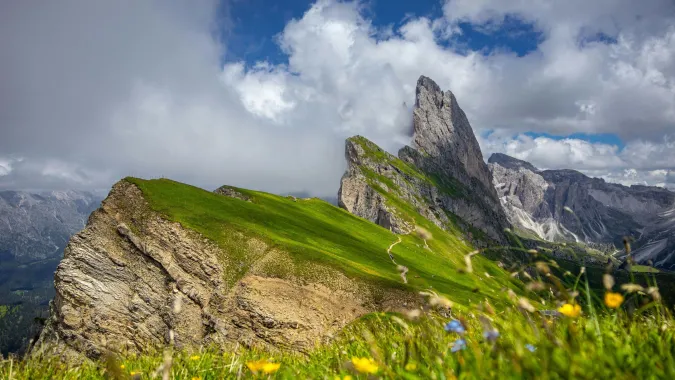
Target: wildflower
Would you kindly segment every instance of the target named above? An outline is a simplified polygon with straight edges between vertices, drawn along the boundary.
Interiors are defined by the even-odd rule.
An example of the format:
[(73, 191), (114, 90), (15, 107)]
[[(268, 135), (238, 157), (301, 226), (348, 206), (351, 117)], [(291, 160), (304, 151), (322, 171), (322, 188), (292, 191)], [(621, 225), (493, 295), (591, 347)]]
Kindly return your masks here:
[(559, 311), (555, 310), (540, 310), (539, 313), (546, 316), (553, 317), (557, 317), (561, 314)]
[(471, 256), (469, 255), (465, 255), (464, 258), (466, 267), (464, 270), (468, 273), (472, 273), (473, 271), (471, 259)]
[(615, 283), (613, 276), (609, 274), (604, 274), (603, 277), (603, 283), (604, 287), (608, 290), (611, 290)]
[(539, 281), (535, 281), (537, 282), (531, 282), (526, 285), (526, 289), (530, 291), (541, 291), (545, 289), (545, 284)]
[(422, 239), (425, 240), (431, 240), (432, 238), (432, 234), (427, 230), (419, 226), (416, 226), (415, 229), (416, 234)]
[(279, 363), (268, 362), (266, 359), (260, 359), (262, 360), (246, 362), (248, 369), (255, 373), (259, 372), (263, 372), (265, 374), (271, 374), (275, 372), (279, 369), (281, 364)]
[(335, 375), (334, 380), (353, 380), (353, 377), (350, 375), (345, 375), (344, 377), (336, 376)]
[(379, 369), (375, 361), (371, 358), (364, 358), (352, 357), (351, 361), (354, 367), (358, 372), (362, 373), (366, 373), (373, 374), (377, 373)]
[(460, 338), (454, 342), (452, 347), (451, 350), (452, 353), (465, 349), (466, 347), (466, 342), (464, 339)]
[(550, 269), (548, 265), (545, 262), (539, 261), (535, 263), (535, 265), (538, 271), (544, 274), (546, 274), (550, 273)]
[(500, 335), (499, 331), (494, 329), (492, 330), (484, 331), (483, 336), (487, 341), (491, 342), (495, 342), (498, 338)]
[(126, 368), (125, 365), (121, 364), (123, 365), (120, 365), (120, 369), (125, 369)]
[(131, 377), (138, 375), (136, 374), (140, 374), (140, 372), (132, 371), (130, 372), (130, 376), (133, 376)]
[(618, 308), (623, 302), (624, 298), (620, 293), (607, 292), (605, 295), (604, 301), (607, 307), (614, 309)]
[(526, 344), (525, 347), (528, 351), (533, 352), (535, 352), (536, 351), (536, 347), (534, 345), (530, 344)]
[(558, 308), (558, 312), (568, 317), (576, 318), (577, 317), (581, 314), (581, 307), (577, 304), (574, 305), (567, 303)]
[(417, 364), (413, 362), (410, 362), (405, 365), (404, 369), (409, 372), (415, 371), (417, 368)]
[(269, 363), (265, 363), (262, 368), (263, 373), (267, 374), (271, 374), (275, 372), (279, 369), (281, 364), (279, 363), (275, 363), (267, 362)]
[(408, 310), (404, 312), (404, 316), (408, 319), (413, 321), (417, 320), (420, 316), (421, 315), (421, 311), (418, 309), (411, 309), (413, 310)]
[(630, 283), (626, 283), (628, 284), (623, 284), (621, 285), (621, 289), (629, 293), (641, 291), (644, 291), (644, 289), (641, 285)]
[(518, 307), (522, 309), (530, 312), (534, 312), (536, 310), (535, 309), (528, 300), (524, 298), (520, 298), (518, 301)]
[(456, 320), (452, 320), (445, 325), (444, 329), (448, 332), (454, 332), (460, 334), (462, 334), (466, 332), (465, 328), (460, 321)]
[(657, 287), (648, 287), (646, 291), (655, 301), (659, 301), (661, 298), (661, 296)]
[(443, 308), (447, 308), (449, 309), (453, 307), (453, 303), (445, 297), (439, 295), (432, 291), (422, 291), (419, 295), (428, 296), (429, 298), (428, 302), (431, 307), (438, 306)]
[(195, 361), (200, 359), (200, 356), (198, 355), (193, 355), (195, 356), (191, 356), (190, 359), (190, 360)]
[(191, 380), (202, 380), (202, 378), (200, 377), (192, 377)]

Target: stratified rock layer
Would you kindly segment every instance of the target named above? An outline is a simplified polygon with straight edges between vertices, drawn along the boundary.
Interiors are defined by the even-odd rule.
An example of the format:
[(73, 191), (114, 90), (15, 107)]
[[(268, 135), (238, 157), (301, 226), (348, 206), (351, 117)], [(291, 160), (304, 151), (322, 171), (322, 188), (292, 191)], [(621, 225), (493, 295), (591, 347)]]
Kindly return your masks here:
[[(165, 218), (151, 209), (137, 186), (124, 180), (116, 184), (102, 206), (91, 215), (85, 229), (71, 239), (55, 275), (56, 296), (51, 305), (51, 316), (32, 353), (48, 351), (64, 357), (99, 357), (108, 351), (142, 352), (150, 348), (173, 344), (178, 347), (201, 346), (211, 344), (222, 346), (235, 342), (268, 345), (300, 351), (306, 351), (329, 338), (346, 324), (365, 313), (378, 310), (388, 310), (409, 301), (410, 293), (396, 290), (376, 289), (372, 285), (348, 278), (338, 270), (309, 262), (309, 272), (318, 275), (314, 278), (297, 278), (293, 276), (295, 263), (286, 253), (259, 240), (234, 232), (228, 237), (254, 264), (241, 276), (237, 276), (239, 263), (231, 259), (229, 252), (199, 234)], [(284, 276), (271, 269), (283, 266), (289, 274)], [(238, 195), (227, 190), (225, 196)]]

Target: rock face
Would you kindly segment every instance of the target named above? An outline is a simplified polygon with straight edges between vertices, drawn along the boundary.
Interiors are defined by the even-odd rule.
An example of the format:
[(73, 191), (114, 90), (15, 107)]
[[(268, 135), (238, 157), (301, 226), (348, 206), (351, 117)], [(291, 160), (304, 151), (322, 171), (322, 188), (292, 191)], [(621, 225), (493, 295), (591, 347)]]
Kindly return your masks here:
[(670, 270), (675, 270), (675, 206), (667, 210), (658, 213), (653, 223), (645, 228), (639, 238), (633, 244), (633, 249), (632, 254), (636, 262), (644, 264), (651, 262), (653, 266)]
[[(317, 279), (286, 277), (269, 268), (283, 266), (292, 274), (294, 262), (288, 254), (257, 239), (233, 232), (228, 238), (253, 261), (253, 266), (238, 276), (240, 266), (230, 253), (199, 234), (165, 218), (152, 210), (137, 186), (124, 180), (116, 184), (100, 208), (91, 215), (85, 229), (71, 239), (55, 275), (56, 296), (51, 304), (51, 315), (33, 353), (46, 351), (68, 358), (85, 356), (96, 359), (108, 351), (126, 350), (140, 352), (152, 347), (174, 344), (179, 347), (234, 343), (271, 345), (304, 352), (327, 339), (350, 321), (367, 312), (388, 309), (390, 304), (405, 302), (406, 298), (397, 290), (375, 293), (371, 285), (348, 278), (335, 269), (316, 264), (306, 264)], [(225, 196), (238, 195), (228, 191)]]
[(672, 218), (671, 212), (675, 204), (675, 194), (663, 188), (635, 185), (628, 187), (617, 184), (608, 183), (601, 179), (592, 178), (573, 170), (538, 170), (529, 163), (501, 154), (494, 154), (488, 160), (495, 187), (499, 193), (500, 200), (511, 222), (520, 229), (533, 233), (546, 240), (555, 241), (580, 241), (588, 243), (604, 243), (611, 246), (616, 250), (621, 249), (623, 236), (632, 236), (639, 239), (635, 242), (635, 248), (646, 246), (637, 259), (645, 262), (649, 257), (663, 267), (668, 260), (663, 260), (668, 254), (667, 245)]
[(38, 192), (10, 191), (0, 191), (0, 305), (12, 305), (12, 315), (0, 320), (0, 354), (5, 355), (10, 352), (21, 352), (27, 348), (29, 340), (39, 331), (40, 325), (34, 322), (34, 317), (46, 315), (48, 302), (53, 296), (53, 275), (69, 238), (84, 227), (88, 216), (99, 204), (102, 198), (90, 192), (70, 191)]
[(84, 227), (88, 215), (97, 208), (102, 198), (88, 192), (69, 191), (33, 193), (18, 191), (0, 191), (0, 255), (7, 255), (20, 262), (26, 262), (60, 256), (70, 236)]
[(434, 164), (434, 169), (454, 178), (466, 185), (470, 185), (472, 181), (476, 181), (483, 186), (486, 193), (497, 198), (492, 186), (489, 170), (483, 160), (479, 145), (467, 118), (465, 114), (460, 107), (453, 93), (449, 91), (443, 92), (437, 84), (429, 78), (421, 76), (417, 82), (415, 107), (413, 113), (413, 143), (412, 147)]
[(410, 205), (418, 212), (442, 228), (448, 228), (454, 222), (466, 223), (468, 228), (474, 228), (496, 241), (505, 242), (504, 230), (510, 226), (501, 206), (492, 182), (489, 170), (483, 160), (480, 148), (466, 117), (451, 91), (444, 92), (430, 79), (423, 76), (417, 82), (416, 101), (413, 118), (413, 147), (405, 147), (400, 150), (397, 158), (383, 151), (373, 143), (359, 136), (348, 139), (346, 143), (346, 158), (349, 166), (342, 179), (338, 197), (338, 204), (352, 213), (372, 221), (397, 233), (407, 233), (414, 227), (413, 223), (394, 211), (387, 192)]

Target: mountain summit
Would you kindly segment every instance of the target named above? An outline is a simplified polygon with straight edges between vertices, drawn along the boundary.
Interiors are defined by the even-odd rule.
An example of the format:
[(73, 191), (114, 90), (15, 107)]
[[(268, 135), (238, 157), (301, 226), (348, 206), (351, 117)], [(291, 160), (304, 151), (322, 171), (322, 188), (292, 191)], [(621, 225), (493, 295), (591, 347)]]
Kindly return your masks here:
[(466, 116), (460, 107), (454, 94), (450, 91), (443, 92), (435, 82), (422, 75), (418, 80), (416, 90), (416, 101), (413, 113), (413, 148), (427, 156), (432, 158), (445, 173), (457, 179), (462, 183), (469, 184), (471, 178), (478, 180), (487, 190), (492, 188), (490, 173), (484, 162), (480, 147)]
[(480, 148), (466, 116), (459, 106), (455, 97), (450, 91), (443, 92), (435, 82), (422, 75), (417, 83), (415, 108), (413, 114), (413, 142), (399, 151), (398, 158), (384, 151), (360, 135), (346, 141), (346, 156), (349, 166), (342, 179), (338, 197), (339, 205), (351, 212), (399, 233), (408, 233), (414, 226), (414, 220), (405, 216), (414, 210), (444, 229), (452, 229), (458, 224), (464, 229), (471, 240), (482, 233), (494, 241), (505, 242), (504, 230), (510, 226), (505, 214), (501, 207), (488, 167), (483, 160)]

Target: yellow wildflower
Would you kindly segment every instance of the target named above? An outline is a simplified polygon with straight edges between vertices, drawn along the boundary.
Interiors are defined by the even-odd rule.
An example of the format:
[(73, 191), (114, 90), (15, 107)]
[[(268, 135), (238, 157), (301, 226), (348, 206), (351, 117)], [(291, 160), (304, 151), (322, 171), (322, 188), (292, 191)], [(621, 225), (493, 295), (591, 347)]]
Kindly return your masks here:
[(377, 365), (373, 359), (368, 358), (364, 358), (352, 357), (352, 363), (357, 371), (363, 373), (368, 373), (373, 374), (377, 373), (379, 369)]
[(275, 363), (267, 362), (269, 363), (265, 363), (262, 368), (263, 373), (268, 374), (270, 374), (276, 372), (280, 367), (280, 363)]
[(581, 312), (581, 307), (577, 304), (574, 305), (567, 303), (558, 308), (558, 312), (568, 317), (570, 317), (575, 318), (579, 316)]
[(251, 361), (246, 363), (247, 366), (253, 373), (262, 372), (266, 374), (271, 374), (275, 372), (279, 369), (281, 364), (277, 363), (269, 362), (263, 359), (256, 361)]
[(623, 303), (624, 297), (619, 293), (618, 293), (609, 292), (605, 293), (605, 299), (604, 299), (606, 306), (613, 309), (617, 308)]
[(353, 380), (353, 377), (350, 375), (345, 375), (345, 376), (341, 378), (341, 377), (336, 375), (334, 378), (334, 380)]
[(202, 378), (200, 377), (192, 377), (191, 380), (202, 380)]
[(198, 355), (193, 355), (195, 356), (191, 356), (190, 359), (190, 360), (195, 361), (200, 359), (200, 356)]
[(121, 364), (123, 365), (120, 365), (120, 367), (121, 369), (125, 369), (125, 365)]
[(130, 376), (133, 376), (131, 377), (138, 375), (136, 374), (140, 374), (140, 372), (132, 371), (130, 372)]
[(405, 370), (411, 372), (416, 370), (417, 368), (417, 367), (416, 363), (412, 362), (409, 363), (404, 366)]

